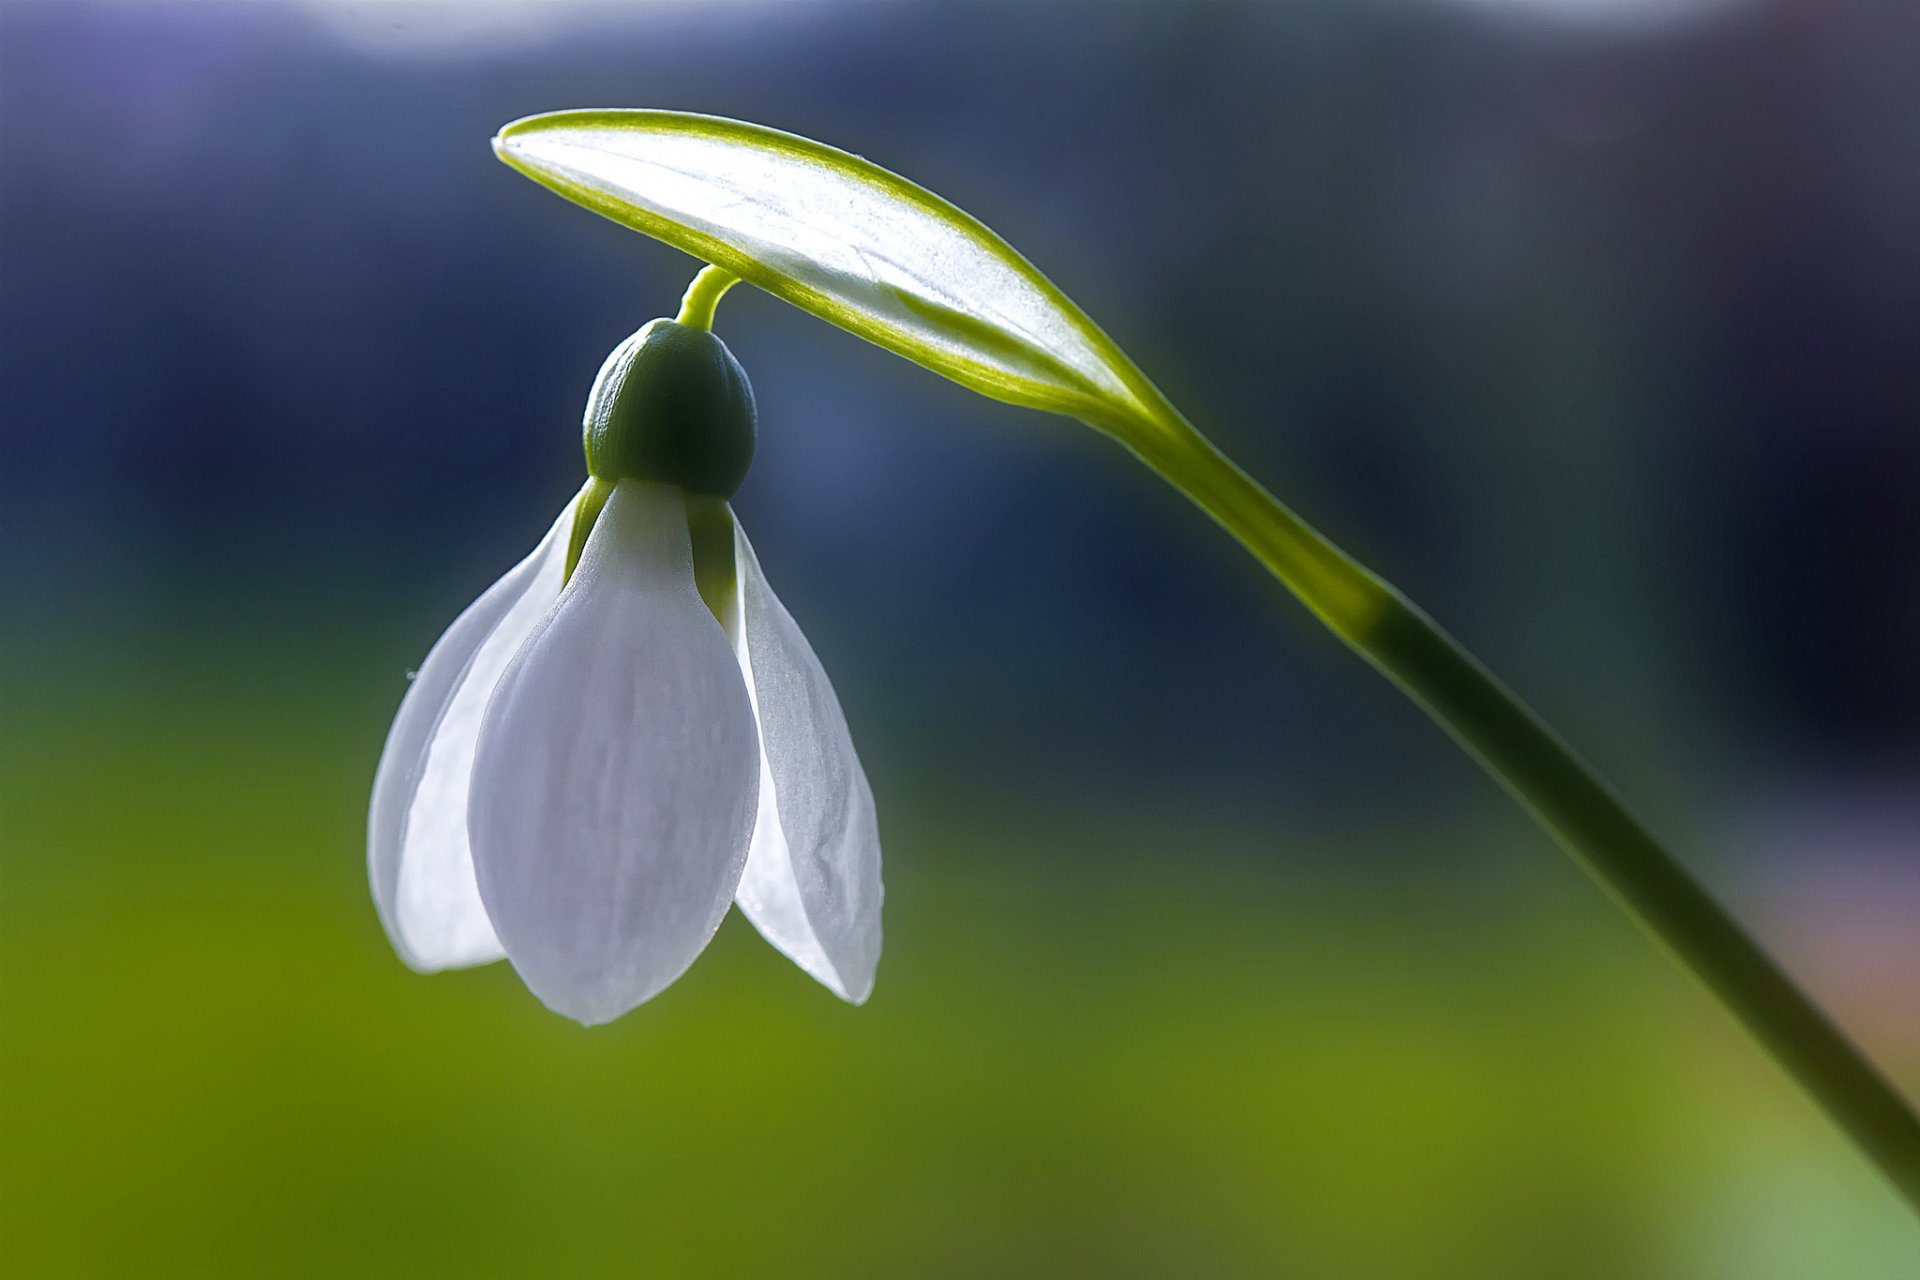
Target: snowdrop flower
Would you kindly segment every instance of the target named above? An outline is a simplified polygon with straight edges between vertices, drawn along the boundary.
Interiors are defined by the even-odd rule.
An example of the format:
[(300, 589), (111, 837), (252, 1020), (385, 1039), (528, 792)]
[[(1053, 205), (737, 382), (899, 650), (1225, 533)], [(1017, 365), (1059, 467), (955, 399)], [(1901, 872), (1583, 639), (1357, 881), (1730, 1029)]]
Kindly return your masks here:
[(848, 1002), (869, 997), (881, 944), (879, 846), (873, 799), (832, 686), (799, 628), (772, 591), (727, 502), (751, 461), (756, 413), (747, 376), (721, 341), (699, 324), (654, 320), (609, 355), (591, 395), (585, 424), (589, 479), (533, 551), (455, 620), (428, 654), (400, 705), (377, 770), (369, 821), (369, 872), (378, 913), (401, 959), (422, 972), (509, 959), (532, 992), (552, 1009), (589, 1025), (616, 1018), (667, 987), (695, 960), (734, 902), (773, 945)]

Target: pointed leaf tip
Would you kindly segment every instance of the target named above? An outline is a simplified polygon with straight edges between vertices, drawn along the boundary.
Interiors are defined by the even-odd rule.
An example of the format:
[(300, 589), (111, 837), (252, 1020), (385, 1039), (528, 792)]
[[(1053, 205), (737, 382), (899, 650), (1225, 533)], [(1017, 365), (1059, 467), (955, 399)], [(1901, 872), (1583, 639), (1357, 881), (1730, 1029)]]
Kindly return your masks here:
[(800, 308), (993, 398), (1108, 424), (1150, 418), (1143, 405), (1157, 393), (1115, 344), (1062, 292), (993, 231), (949, 202), (864, 158), (779, 130), (723, 118), (659, 110), (583, 110), (536, 115), (506, 125), (492, 141), (500, 160), (587, 208), (721, 267)]

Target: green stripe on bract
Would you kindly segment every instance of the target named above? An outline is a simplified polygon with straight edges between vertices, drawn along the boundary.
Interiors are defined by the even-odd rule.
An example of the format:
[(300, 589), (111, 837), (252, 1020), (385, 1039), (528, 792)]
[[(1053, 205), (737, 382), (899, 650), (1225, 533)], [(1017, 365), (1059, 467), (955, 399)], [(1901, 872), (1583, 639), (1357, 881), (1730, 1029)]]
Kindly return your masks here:
[(1164, 399), (1116, 345), (1061, 291), (992, 230), (942, 198), (860, 157), (779, 130), (713, 117), (644, 109), (557, 112), (518, 121), (503, 128), (493, 144), (502, 161), (587, 208), (704, 259), (817, 316), (992, 398), (1088, 420), (1132, 443), (1160, 434)]

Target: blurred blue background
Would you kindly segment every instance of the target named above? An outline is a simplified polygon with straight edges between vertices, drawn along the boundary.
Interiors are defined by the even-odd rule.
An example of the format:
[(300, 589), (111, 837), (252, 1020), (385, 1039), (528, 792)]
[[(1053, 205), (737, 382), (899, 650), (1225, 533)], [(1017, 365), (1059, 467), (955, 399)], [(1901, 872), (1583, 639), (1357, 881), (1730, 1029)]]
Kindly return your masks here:
[(577, 416), (603, 354), (675, 300), (697, 263), (565, 204), (497, 164), (485, 143), (510, 118), (576, 105), (662, 106), (751, 118), (863, 153), (974, 211), (1051, 274), (1230, 454), (1440, 618), (1582, 747), (1901, 1081), (1920, 1087), (1920, 501), (1920, 10), (1899, 0), (1292, 0), (1286, 3), (112, 3), (6, 0), (0, 26), (0, 1259), (17, 1274), (1704, 1276), (1914, 1276), (1920, 1231), (1788, 1084), (1423, 718), (1317, 628), (1201, 516), (1092, 432), (977, 398), (747, 289), (728, 298), (719, 327), (756, 382), (762, 451), (737, 503), (770, 575), (832, 672), (879, 797), (888, 858), (889, 951), (872, 1004), (845, 1010), (733, 921), (682, 984), (615, 1027), (587, 1033), (543, 1012), (503, 967), (424, 980), (392, 958), (365, 895), (365, 791), (406, 675), (452, 615), (535, 541), (581, 478)]

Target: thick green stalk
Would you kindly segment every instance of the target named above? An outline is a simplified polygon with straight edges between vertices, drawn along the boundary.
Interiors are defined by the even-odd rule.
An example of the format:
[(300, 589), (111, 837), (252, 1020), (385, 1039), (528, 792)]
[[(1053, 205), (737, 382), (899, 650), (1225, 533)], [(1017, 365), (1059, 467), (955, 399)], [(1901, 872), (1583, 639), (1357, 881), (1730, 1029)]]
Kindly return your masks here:
[(1566, 743), (1419, 608), (1326, 540), (1210, 444), (1170, 407), (1164, 407), (1151, 437), (1130, 429), (1122, 436), (1146, 462), (1223, 526), (1345, 641), (1419, 704), (1537, 819), (1618, 904), (1706, 986), (1876, 1164), (1910, 1205), (1920, 1211), (1920, 1124), (1910, 1106), (1715, 899), (1652, 836)]

